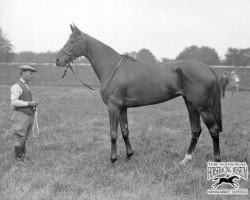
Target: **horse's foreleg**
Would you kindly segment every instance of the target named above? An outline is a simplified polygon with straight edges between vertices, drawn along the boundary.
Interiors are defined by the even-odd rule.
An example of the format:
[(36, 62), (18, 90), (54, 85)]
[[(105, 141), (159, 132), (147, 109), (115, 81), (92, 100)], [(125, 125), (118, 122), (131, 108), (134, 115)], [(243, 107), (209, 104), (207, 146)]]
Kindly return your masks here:
[(192, 158), (192, 152), (193, 152), (195, 148), (200, 135), (202, 130), (201, 131), (200, 116), (199, 114), (191, 104), (185, 100), (186, 105), (188, 110), (190, 123), (191, 125), (191, 135), (192, 133), (190, 144), (187, 153), (185, 157), (180, 163), (182, 165), (186, 165), (188, 161), (190, 161)]
[(130, 142), (129, 138), (129, 134), (127, 118), (127, 108), (123, 108), (122, 110), (121, 108), (120, 117), (120, 124), (121, 130), (125, 144), (127, 153), (127, 157), (130, 158), (133, 154), (133, 153)]
[(214, 117), (211, 111), (202, 111), (201, 114), (201, 116), (203, 120), (209, 131), (213, 141), (214, 155), (214, 161), (216, 162), (220, 162), (221, 160), (220, 154), (219, 139), (219, 135), (218, 126), (215, 121)]
[(111, 149), (111, 153), (110, 158), (111, 162), (115, 162), (117, 159), (117, 140), (118, 124), (120, 113), (120, 109), (112, 104), (108, 104), (108, 108), (110, 124), (110, 131)]

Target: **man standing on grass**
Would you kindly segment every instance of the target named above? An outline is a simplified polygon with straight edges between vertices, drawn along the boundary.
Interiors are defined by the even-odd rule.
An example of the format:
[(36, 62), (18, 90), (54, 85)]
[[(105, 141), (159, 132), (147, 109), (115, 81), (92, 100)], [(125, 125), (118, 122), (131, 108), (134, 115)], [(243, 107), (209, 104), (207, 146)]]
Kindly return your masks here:
[(231, 93), (233, 98), (235, 96), (235, 92), (238, 98), (239, 95), (239, 90), (240, 82), (241, 80), (239, 75), (238, 74), (237, 75), (235, 71), (231, 71), (231, 81), (230, 79), (231, 85)]
[(222, 95), (222, 98), (226, 97), (225, 96), (225, 91), (229, 82), (229, 79), (226, 72), (225, 71), (221, 77), (220, 78), (220, 82), (222, 94), (221, 92)]
[(17, 83), (12, 86), (11, 89), (11, 105), (14, 106), (14, 110), (12, 118), (13, 124), (12, 128), (15, 140), (15, 149), (14, 151), (16, 160), (20, 160), (23, 161), (25, 157), (26, 149), (26, 142), (32, 130), (32, 128), (34, 112), (38, 103), (34, 101), (32, 101), (32, 95), (28, 84), (32, 79), (34, 75), (34, 72), (36, 72), (36, 69), (30, 66), (26, 65), (23, 65), (19, 66), (21, 76)]

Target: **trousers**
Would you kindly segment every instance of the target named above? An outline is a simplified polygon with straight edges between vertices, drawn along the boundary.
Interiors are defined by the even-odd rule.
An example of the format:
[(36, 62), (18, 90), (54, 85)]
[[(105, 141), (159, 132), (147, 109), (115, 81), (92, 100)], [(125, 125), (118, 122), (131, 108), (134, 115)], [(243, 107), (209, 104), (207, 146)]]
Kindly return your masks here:
[(25, 113), (18, 111), (14, 111), (12, 118), (13, 122), (13, 126), (12, 126), (14, 138), (15, 144), (15, 146), (24, 146), (32, 130), (33, 121), (34, 117)]

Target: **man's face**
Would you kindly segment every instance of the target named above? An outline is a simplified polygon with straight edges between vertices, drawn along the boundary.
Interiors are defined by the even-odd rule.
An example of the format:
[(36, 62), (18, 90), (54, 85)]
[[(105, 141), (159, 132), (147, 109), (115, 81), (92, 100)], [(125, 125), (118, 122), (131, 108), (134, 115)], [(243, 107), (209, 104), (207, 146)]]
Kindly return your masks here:
[(27, 82), (31, 82), (31, 81), (34, 76), (35, 75), (33, 71), (27, 70), (28, 71), (24, 71), (22, 74), (23, 79)]

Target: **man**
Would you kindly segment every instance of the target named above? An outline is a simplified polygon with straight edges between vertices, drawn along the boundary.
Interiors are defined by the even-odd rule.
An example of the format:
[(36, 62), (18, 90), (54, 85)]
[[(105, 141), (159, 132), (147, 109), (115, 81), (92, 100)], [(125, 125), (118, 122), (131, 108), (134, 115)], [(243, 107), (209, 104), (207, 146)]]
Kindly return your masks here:
[(20, 66), (19, 67), (21, 76), (17, 83), (12, 86), (11, 89), (11, 105), (14, 106), (14, 112), (12, 117), (13, 123), (13, 124), (12, 128), (14, 132), (15, 144), (15, 151), (14, 149), (15, 157), (18, 160), (24, 161), (26, 150), (26, 142), (32, 130), (33, 119), (34, 111), (35, 110), (38, 103), (32, 100), (32, 95), (28, 84), (29, 84), (33, 77), (35, 72), (36, 72), (36, 69), (30, 66), (26, 65), (22, 65)]
[(235, 71), (231, 71), (231, 81), (230, 79), (231, 85), (231, 93), (233, 98), (235, 96), (235, 92), (238, 98), (238, 95), (240, 83), (241, 80), (239, 75), (238, 74), (237, 75)]
[(222, 93), (222, 98), (226, 97), (225, 96), (225, 91), (229, 82), (229, 80), (226, 72), (224, 72), (222, 76), (220, 78), (220, 82)]

